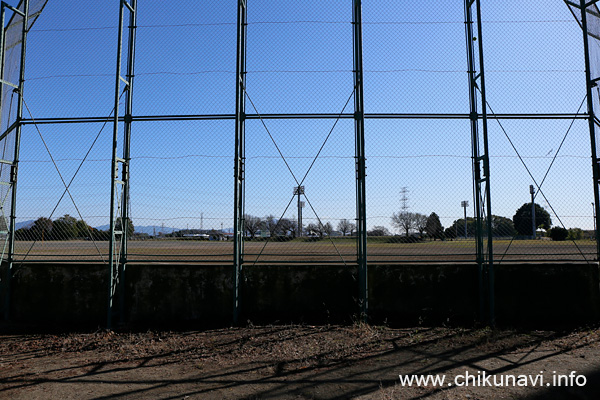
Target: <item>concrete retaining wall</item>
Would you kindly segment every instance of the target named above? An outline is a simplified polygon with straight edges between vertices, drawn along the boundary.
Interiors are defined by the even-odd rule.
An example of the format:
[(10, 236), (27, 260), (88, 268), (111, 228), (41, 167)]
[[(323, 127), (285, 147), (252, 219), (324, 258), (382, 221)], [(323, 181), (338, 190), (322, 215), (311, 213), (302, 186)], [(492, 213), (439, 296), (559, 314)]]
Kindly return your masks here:
[[(330, 265), (258, 265), (244, 268), (241, 286), (241, 322), (265, 323), (278, 322), (336, 323), (356, 320), (358, 313), (357, 267)], [(190, 325), (198, 327), (230, 324), (233, 299), (232, 283), (233, 271), (231, 265), (199, 265), (129, 264), (126, 275), (125, 322), (133, 326), (167, 326)], [(369, 265), (369, 313), (372, 322), (399, 325), (473, 324), (478, 314), (478, 288), (477, 266), (470, 264), (418, 264), (412, 265)], [(600, 320), (600, 299), (598, 266), (594, 264), (503, 264), (496, 267), (496, 316), (499, 325), (537, 327), (582, 325)], [(108, 266), (96, 264), (48, 264), (30, 263), (22, 266), (13, 279), (11, 290), (11, 319), (18, 322), (47, 325), (75, 324), (85, 326), (104, 326), (106, 322), (108, 283)]]

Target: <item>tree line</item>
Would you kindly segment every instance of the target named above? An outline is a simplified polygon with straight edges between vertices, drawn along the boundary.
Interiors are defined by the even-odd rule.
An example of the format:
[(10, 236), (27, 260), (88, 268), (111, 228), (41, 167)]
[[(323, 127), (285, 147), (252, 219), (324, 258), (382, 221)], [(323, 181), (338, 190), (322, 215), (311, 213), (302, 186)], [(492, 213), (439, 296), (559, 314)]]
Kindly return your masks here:
[[(284, 238), (293, 239), (299, 236), (317, 236), (321, 238), (334, 232), (334, 226), (329, 222), (323, 223), (319, 221), (315, 223), (310, 223), (305, 226), (304, 225), (299, 229), (297, 220), (285, 218), (277, 219), (273, 214), (263, 218), (247, 214), (244, 214), (244, 233), (247, 238), (252, 238), (257, 236), (259, 232), (263, 233), (266, 232), (273, 238)], [(341, 219), (336, 226), (338, 232), (345, 236), (350, 235), (357, 229), (355, 224), (346, 219)]]
[[(540, 204), (534, 204), (535, 213), (532, 213), (532, 203), (526, 203), (517, 209), (512, 219), (495, 215), (491, 215), (491, 234), (495, 237), (533, 237), (534, 224), (533, 215), (535, 215), (535, 230), (542, 229), (546, 231), (547, 236), (554, 240), (576, 240), (583, 239), (585, 233), (579, 228), (566, 229), (561, 227), (552, 227), (552, 220), (550, 215)], [(449, 228), (443, 228), (438, 215), (434, 212), (428, 216), (418, 213), (403, 211), (392, 214), (392, 225), (401, 231), (407, 237), (414, 234), (421, 238), (428, 237), (434, 239), (451, 239), (463, 236), (475, 236), (477, 229), (475, 218), (469, 217), (455, 220)], [(483, 230), (487, 229), (487, 224), (484, 220)]]
[[(44, 217), (39, 218), (29, 227), (20, 228), (15, 231), (15, 238), (18, 240), (35, 240), (39, 241), (50, 240), (68, 240), (79, 239), (110, 240), (110, 230), (100, 230), (90, 226), (84, 221), (67, 214), (54, 220)], [(127, 230), (129, 238), (133, 236), (135, 228), (131, 220), (128, 218)], [(122, 220), (119, 216), (116, 221), (115, 226), (116, 231), (122, 231)]]
[[(393, 214), (391, 218), (392, 225), (400, 231), (404, 237), (421, 238), (428, 238), (435, 240), (453, 239), (459, 237), (474, 237), (477, 232), (476, 218), (471, 217), (456, 219), (448, 228), (443, 226), (438, 215), (434, 212), (428, 215), (414, 212), (402, 211)], [(491, 215), (491, 236), (496, 237), (533, 237), (532, 203), (525, 203), (515, 211), (512, 219), (496, 215)], [(298, 236), (299, 232), (297, 221), (292, 219), (282, 218), (278, 220), (272, 215), (262, 218), (246, 214), (244, 218), (244, 230), (246, 238), (254, 238), (260, 233), (268, 232), (271, 237), (284, 237), (292, 239)], [(540, 204), (534, 204), (535, 214), (535, 230), (543, 229), (552, 240), (576, 240), (583, 239), (584, 233), (582, 229), (576, 228), (567, 229), (560, 227), (552, 227), (552, 220), (550, 215)], [(319, 222), (300, 227), (303, 235), (323, 237), (334, 233), (334, 226), (329, 222), (325, 223)], [(347, 219), (341, 219), (336, 226), (338, 232), (343, 236), (352, 235), (356, 233), (356, 224)], [(393, 234), (384, 226), (375, 226), (367, 232), (368, 236), (390, 236)], [(486, 236), (487, 223), (484, 219), (482, 228)]]
[[(337, 231), (342, 236), (350, 236), (356, 234), (356, 224), (347, 219), (340, 219), (335, 227), (330, 222), (322, 223), (321, 221), (313, 222), (299, 228), (297, 220), (286, 218), (277, 219), (273, 214), (262, 218), (245, 213), (243, 222), (245, 238), (255, 238), (261, 233), (267, 233), (272, 238), (288, 240), (301, 236), (323, 237), (330, 236)], [(442, 225), (439, 216), (434, 212), (428, 215), (412, 212), (402, 211), (393, 214), (391, 220), (394, 227), (400, 230), (405, 237), (438, 239), (442, 240), (465, 236), (465, 226), (467, 235), (471, 237), (476, 235), (476, 220), (471, 217), (456, 219), (447, 229)], [(100, 230), (89, 225), (85, 222), (67, 214), (54, 220), (43, 217), (37, 219), (31, 226), (18, 229), (15, 234), (17, 240), (68, 240), (79, 239), (110, 240), (110, 230)], [(491, 228), (493, 237), (511, 237), (518, 236), (531, 237), (533, 233), (532, 208), (530, 203), (524, 203), (516, 212), (512, 219), (500, 216), (492, 215)], [(554, 240), (578, 240), (584, 237), (584, 230), (577, 228), (565, 229), (561, 227), (553, 227), (550, 215), (541, 205), (535, 204), (535, 221), (536, 229), (545, 229), (548, 236)], [(371, 237), (392, 235), (388, 228), (381, 226), (375, 226), (366, 233)], [(127, 221), (128, 237), (134, 237), (134, 224), (129, 218)], [(122, 220), (118, 217), (115, 224), (115, 231), (122, 231)], [(484, 223), (484, 229), (488, 226)]]
[[(453, 239), (457, 237), (465, 236), (465, 225), (466, 227), (466, 236), (474, 236), (476, 232), (476, 219), (468, 216), (465, 223), (465, 218), (458, 219), (453, 222), (451, 226), (444, 228), (437, 214), (433, 211), (429, 216), (418, 213), (408, 212), (399, 212), (392, 215), (392, 225), (401, 231), (406, 236), (410, 236), (412, 232), (420, 237), (428, 237), (434, 239)], [(514, 236), (517, 232), (515, 229), (513, 221), (505, 217), (492, 215), (492, 235), (497, 237), (504, 236)]]

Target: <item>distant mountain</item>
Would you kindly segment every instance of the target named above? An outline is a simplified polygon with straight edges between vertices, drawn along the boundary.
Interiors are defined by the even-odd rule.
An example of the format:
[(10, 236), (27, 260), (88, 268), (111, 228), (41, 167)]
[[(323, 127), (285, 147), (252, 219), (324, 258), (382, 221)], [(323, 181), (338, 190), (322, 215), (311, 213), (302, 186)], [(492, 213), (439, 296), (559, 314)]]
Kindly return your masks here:
[(177, 228), (162, 226), (154, 226), (150, 225), (152, 226), (135, 226), (135, 228), (134, 232), (137, 233), (144, 233), (152, 236), (155, 234), (159, 234), (157, 233), (162, 232), (166, 234), (178, 231), (181, 228)]
[(15, 229), (17, 230), (23, 228), (29, 228), (34, 225), (35, 221), (36, 220), (27, 220), (29, 221), (17, 222), (15, 225)]
[[(158, 226), (135, 226), (134, 233), (144, 233), (153, 236), (155, 233), (157, 236), (160, 231), (166, 234), (179, 231), (192, 231), (192, 233), (197, 233), (202, 231), (198, 229), (190, 229), (188, 230), (184, 228), (178, 228)], [(232, 233), (234, 228), (223, 229), (225, 233)], [(205, 229), (201, 232), (208, 232), (212, 229)], [(104, 229), (108, 229), (108, 225), (107, 227)]]
[[(167, 227), (159, 226), (136, 226), (134, 223), (134, 233), (144, 233), (150, 235), (158, 234), (160, 232), (166, 233), (170, 233), (175, 232), (180, 230), (180, 228)], [(110, 225), (104, 225), (95, 227), (96, 229), (105, 231), (110, 229)]]

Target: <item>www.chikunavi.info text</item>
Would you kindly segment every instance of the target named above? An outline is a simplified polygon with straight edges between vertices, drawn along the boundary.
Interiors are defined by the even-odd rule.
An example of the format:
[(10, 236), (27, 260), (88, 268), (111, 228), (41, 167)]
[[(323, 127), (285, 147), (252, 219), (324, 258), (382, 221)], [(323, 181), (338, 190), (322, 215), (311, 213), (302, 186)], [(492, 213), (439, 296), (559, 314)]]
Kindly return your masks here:
[(451, 377), (442, 374), (428, 375), (399, 375), (400, 386), (441, 387), (460, 386), (479, 387), (528, 387), (579, 386), (585, 386), (587, 382), (587, 378), (583, 375), (571, 370), (568, 374), (560, 374), (555, 371), (547, 372), (541, 371), (537, 374), (522, 374), (518, 375), (504, 374), (491, 374), (484, 371), (471, 372), (467, 371)]

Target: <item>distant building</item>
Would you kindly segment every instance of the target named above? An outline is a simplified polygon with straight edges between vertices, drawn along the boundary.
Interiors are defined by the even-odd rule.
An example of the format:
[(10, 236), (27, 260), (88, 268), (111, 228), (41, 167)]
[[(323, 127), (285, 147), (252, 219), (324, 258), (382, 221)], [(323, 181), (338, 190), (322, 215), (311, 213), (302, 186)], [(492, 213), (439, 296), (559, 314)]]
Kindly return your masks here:
[(209, 238), (210, 241), (225, 241), (226, 239), (225, 234), (221, 232), (215, 231), (214, 231), (210, 233)]
[(183, 237), (190, 238), (204, 239), (207, 240), (210, 238), (210, 235), (203, 233), (195, 233), (193, 234), (184, 234)]

